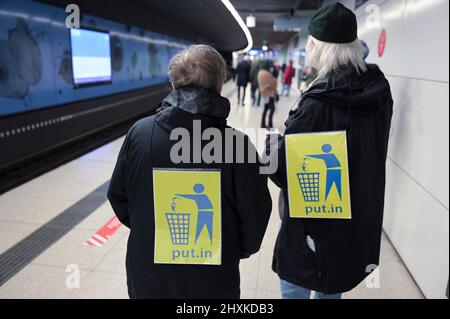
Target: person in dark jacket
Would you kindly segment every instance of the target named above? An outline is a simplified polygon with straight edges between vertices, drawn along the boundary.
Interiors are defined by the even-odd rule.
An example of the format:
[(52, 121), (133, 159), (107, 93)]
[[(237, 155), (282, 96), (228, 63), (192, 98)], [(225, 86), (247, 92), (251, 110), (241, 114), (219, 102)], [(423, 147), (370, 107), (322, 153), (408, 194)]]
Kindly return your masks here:
[(252, 65), (250, 75), (251, 90), (252, 106), (260, 106), (261, 100), (261, 95), (259, 91), (258, 74), (261, 68), (261, 60), (258, 59), (252, 63)]
[(316, 291), (316, 298), (333, 299), (341, 298), (341, 294), (350, 291), (363, 281), (379, 263), (385, 192), (386, 161), (393, 108), (390, 86), (381, 70), (376, 65), (367, 65), (364, 61), (364, 51), (357, 37), (356, 16), (339, 3), (322, 8), (312, 19), (309, 28), (311, 36), (308, 42), (308, 63), (318, 70), (319, 76), (304, 94), (298, 106), (290, 112), (286, 125), (285, 135), (316, 132), (347, 131), (352, 220), (306, 219), (290, 219), (285, 150), (285, 138), (280, 136), (278, 142), (271, 146), (269, 141), (267, 153), (271, 150), (278, 154), (279, 170), (270, 178), (281, 188), (280, 207), (282, 223), (274, 252), (273, 269), (280, 277), (283, 298), (309, 299), (312, 290)]
[[(239, 63), (237, 67), (237, 76), (238, 98), (238, 105), (246, 106), (245, 105), (246, 90), (248, 85), (250, 81), (251, 69), (252, 65), (251, 64), (246, 57), (245, 60)], [(241, 88), (242, 90), (242, 96), (241, 93)]]
[[(241, 259), (247, 258), (259, 250), (268, 222), (272, 206), (265, 176), (260, 174), (260, 161), (251, 159), (248, 150), (256, 154), (256, 150), (247, 137), (227, 126), (227, 120), (230, 110), (230, 102), (220, 94), (226, 75), (226, 64), (220, 54), (210, 46), (197, 45), (188, 47), (172, 59), (169, 66), (169, 74), (174, 89), (165, 99), (155, 115), (137, 122), (130, 130), (122, 147), (109, 187), (108, 198), (115, 213), (121, 222), (130, 229), (126, 260), (128, 290), (130, 298), (230, 298), (235, 299), (240, 297), (240, 285), (239, 264)], [(220, 199), (220, 206), (212, 200), (210, 189), (197, 182), (182, 190), (179, 186), (188, 179), (175, 181), (169, 188), (174, 193), (165, 204), (168, 212), (161, 222), (171, 228), (171, 233), (165, 233), (164, 241), (157, 243), (159, 228), (156, 216), (157, 203), (162, 197), (153, 194), (161, 194), (164, 185), (156, 182), (155, 173), (163, 170), (171, 173), (183, 170), (195, 171), (194, 178), (209, 172), (220, 172), (220, 193), (214, 196)], [(219, 221), (221, 255), (217, 264), (198, 264), (163, 262), (156, 262), (156, 250), (163, 250), (169, 247), (175, 252), (173, 245), (187, 244), (189, 238), (180, 237), (184, 230), (191, 234), (191, 244), (198, 248), (202, 241), (209, 246), (218, 235), (212, 226), (215, 221)], [(213, 131), (221, 133), (221, 139), (229, 131), (234, 139), (242, 139), (246, 147), (242, 161), (225, 161), (226, 155), (238, 156), (239, 149), (228, 141), (221, 141), (223, 151), (220, 157), (211, 162), (206, 160), (202, 155), (210, 141), (200, 140), (201, 149), (195, 149), (196, 141)], [(180, 129), (188, 134), (187, 160), (173, 160), (180, 153), (173, 148), (180, 143), (170, 135)], [(198, 215), (186, 229), (185, 223), (169, 224), (187, 214), (178, 214), (177, 206), (183, 202), (191, 205), (193, 215)]]

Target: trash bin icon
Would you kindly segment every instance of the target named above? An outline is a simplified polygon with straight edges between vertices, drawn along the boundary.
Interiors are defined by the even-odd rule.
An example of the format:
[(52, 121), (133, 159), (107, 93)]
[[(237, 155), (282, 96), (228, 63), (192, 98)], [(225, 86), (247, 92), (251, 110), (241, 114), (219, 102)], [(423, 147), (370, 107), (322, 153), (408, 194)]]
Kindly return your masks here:
[(299, 182), (303, 198), (305, 202), (319, 202), (320, 200), (319, 189), (320, 191), (320, 173), (298, 173), (297, 175)]
[(169, 213), (165, 213), (168, 224), (170, 232), (172, 243), (174, 245), (182, 246), (185, 245), (189, 245), (190, 226), (190, 222), (191, 214), (189, 213), (178, 213), (173, 212)]

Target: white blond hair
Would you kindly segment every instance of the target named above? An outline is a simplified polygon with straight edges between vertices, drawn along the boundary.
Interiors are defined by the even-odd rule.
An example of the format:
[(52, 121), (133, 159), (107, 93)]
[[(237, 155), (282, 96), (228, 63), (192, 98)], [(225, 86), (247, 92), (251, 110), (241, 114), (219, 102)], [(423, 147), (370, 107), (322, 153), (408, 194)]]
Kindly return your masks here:
[(186, 87), (194, 87), (211, 89), (220, 94), (222, 88), (227, 76), (227, 67), (224, 59), (219, 52), (209, 45), (193, 45), (188, 47), (173, 57), (169, 64), (168, 71), (171, 83), (175, 89)]
[(316, 39), (310, 36), (307, 45), (308, 49), (307, 64), (317, 70), (320, 78), (325, 76), (330, 73), (337, 71), (342, 68), (348, 66), (353, 66), (359, 74), (367, 71), (367, 67), (364, 58), (364, 48), (361, 41), (358, 39), (353, 42), (345, 44), (339, 44), (324, 42)]

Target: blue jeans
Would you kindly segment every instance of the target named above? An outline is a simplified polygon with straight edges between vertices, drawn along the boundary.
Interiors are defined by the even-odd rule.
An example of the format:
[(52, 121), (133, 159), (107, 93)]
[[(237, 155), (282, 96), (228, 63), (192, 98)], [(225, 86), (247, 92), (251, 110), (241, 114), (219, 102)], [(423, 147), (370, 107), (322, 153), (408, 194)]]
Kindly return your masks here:
[(291, 95), (290, 94), (291, 89), (291, 85), (287, 84), (283, 84), (283, 86), (282, 95), (287, 96)]
[[(281, 293), (283, 299), (310, 299), (312, 291), (308, 289), (304, 288), (283, 280), (281, 280)], [(316, 292), (315, 299), (342, 299), (342, 294), (327, 294)]]

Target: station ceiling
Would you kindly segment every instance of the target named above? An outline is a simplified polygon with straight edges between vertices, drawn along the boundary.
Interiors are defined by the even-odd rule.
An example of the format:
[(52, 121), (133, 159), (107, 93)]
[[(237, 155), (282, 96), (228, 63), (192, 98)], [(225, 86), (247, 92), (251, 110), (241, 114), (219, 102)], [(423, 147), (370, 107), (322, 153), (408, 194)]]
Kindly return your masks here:
[[(220, 51), (228, 52), (244, 49), (248, 44), (247, 38), (236, 20), (220, 0), (126, 0), (108, 1), (107, 5), (104, 0), (77, 0), (76, 4), (80, 7), (81, 14), (87, 14), (96, 16), (153, 31), (193, 41), (195, 43), (205, 43), (213, 45)], [(41, 0), (41, 2), (65, 8), (69, 4), (74, 2), (70, 0)]]
[(170, 21), (174, 21), (184, 29), (189, 29), (197, 42), (211, 44), (220, 50), (225, 51), (236, 51), (247, 47), (248, 42), (244, 33), (236, 20), (220, 0), (156, 0), (133, 0), (154, 12)]
[[(82, 14), (88, 14), (158, 32), (171, 35), (198, 43), (205, 43), (213, 45), (219, 50), (224, 52), (237, 51), (247, 47), (247, 38), (237, 22), (220, 0), (123, 0), (109, 1), (106, 6), (104, 1), (76, 0)], [(254, 48), (261, 48), (266, 41), (269, 47), (286, 43), (296, 32), (275, 32), (273, 28), (274, 21), (277, 17), (293, 13), (298, 16), (311, 16), (314, 11), (321, 6), (323, 0), (229, 0), (234, 6), (245, 22), (247, 16), (251, 14), (256, 17), (256, 27), (250, 29), (254, 42)], [(65, 7), (74, 1), (68, 0), (39, 0), (42, 2), (61, 7)]]
[(312, 15), (322, 4), (323, 0), (230, 0), (245, 22), (247, 16), (252, 15), (256, 17), (256, 27), (250, 29), (254, 42), (254, 48), (261, 48), (266, 40), (270, 48), (278, 44), (283, 44), (288, 42), (288, 40), (297, 32), (275, 32), (273, 29), (274, 20), (279, 16), (286, 15), (293, 13), (298, 16), (307, 17)]

